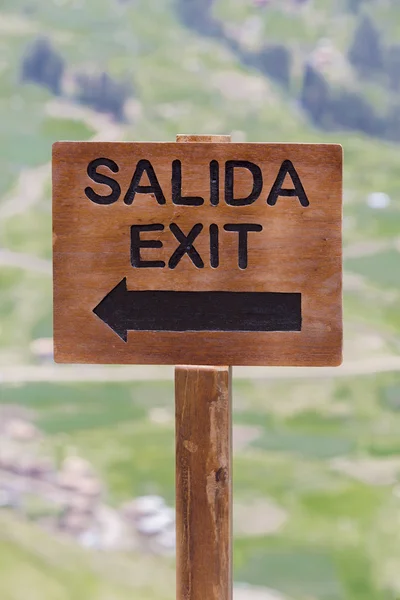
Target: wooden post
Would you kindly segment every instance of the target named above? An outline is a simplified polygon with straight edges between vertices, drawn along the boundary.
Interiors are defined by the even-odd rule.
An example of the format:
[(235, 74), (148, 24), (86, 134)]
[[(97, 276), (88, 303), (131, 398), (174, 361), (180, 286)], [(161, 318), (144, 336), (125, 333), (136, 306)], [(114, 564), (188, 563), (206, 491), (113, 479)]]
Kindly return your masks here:
[[(177, 600), (231, 600), (232, 596), (232, 435), (231, 390), (232, 371), (230, 367), (214, 367), (182, 366), (175, 369), (176, 435), (176, 524), (177, 546)], [(230, 136), (205, 136), (177, 135), (177, 142), (231, 142)]]

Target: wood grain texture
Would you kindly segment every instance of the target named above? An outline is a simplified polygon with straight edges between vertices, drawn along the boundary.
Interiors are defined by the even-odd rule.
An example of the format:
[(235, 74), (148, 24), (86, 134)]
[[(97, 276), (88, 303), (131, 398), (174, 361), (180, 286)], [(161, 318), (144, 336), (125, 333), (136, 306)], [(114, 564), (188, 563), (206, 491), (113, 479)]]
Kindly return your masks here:
[[(57, 362), (141, 364), (210, 364), (293, 366), (332, 366), (340, 364), (342, 356), (342, 151), (338, 145), (284, 144), (258, 144), (214, 143), (211, 136), (201, 143), (141, 143), (63, 142), (55, 144), (53, 151), (54, 297), (55, 358)], [(192, 291), (249, 292), (301, 294), (302, 331), (128, 331), (126, 343), (92, 311), (125, 278), (128, 292), (151, 290), (183, 292)], [(262, 171), (262, 191), (257, 201), (247, 206), (228, 205), (225, 198), (226, 162), (239, 160), (255, 163)], [(297, 197), (279, 197), (275, 205), (268, 205), (267, 200), (283, 163), (289, 160), (294, 165), (309, 200), (309, 206), (303, 206)], [(160, 205), (153, 194), (137, 193), (131, 205), (123, 202), (139, 160), (151, 161), (165, 197), (165, 204)], [(99, 195), (109, 194), (110, 187), (92, 181), (87, 174), (88, 164), (101, 156), (116, 162), (118, 173), (101, 166), (97, 172), (114, 178), (121, 190), (121, 198), (109, 205), (96, 204), (84, 194), (89, 185)], [(187, 234), (197, 224), (204, 226), (193, 244), (204, 262), (204, 268), (198, 268), (186, 253), (173, 269), (167, 266), (179, 243), (170, 228), (173, 223)], [(140, 248), (142, 259), (164, 261), (165, 268), (135, 268), (132, 257), (131, 229), (148, 224), (162, 226), (162, 230), (141, 233), (141, 239), (157, 243), (160, 247)], [(173, 204), (171, 184), (172, 162), (182, 161), (182, 195), (205, 198), (203, 205), (189, 206)], [(247, 268), (241, 268), (238, 261), (238, 235), (228, 228), (243, 224), (262, 227), (262, 231), (248, 233)], [(249, 171), (239, 168), (235, 170), (234, 198), (249, 196), (253, 182)], [(210, 204), (210, 161), (218, 161), (220, 169), (220, 190), (218, 207)], [(218, 226), (219, 238), (218, 268), (211, 265), (209, 230), (212, 225)], [(288, 176), (283, 187), (294, 187)], [(182, 141), (192, 141), (194, 136), (183, 136)], [(145, 174), (141, 185), (149, 184)]]
[(176, 142), (179, 143), (231, 143), (231, 135), (214, 135), (216, 134), (208, 135), (204, 135), (178, 134), (176, 137)]
[(176, 460), (177, 600), (232, 600), (232, 498), (231, 371), (230, 367), (177, 367), (175, 371), (176, 415)]
[[(232, 368), (177, 367), (175, 371), (176, 443), (176, 480), (177, 566), (176, 574), (177, 584), (177, 600), (193, 600), (206, 598), (212, 600), (231, 600), (232, 596), (232, 387)], [(177, 143), (197, 142), (228, 143), (232, 140), (229, 136), (197, 136), (177, 135)], [(192, 410), (187, 410), (189, 404)]]

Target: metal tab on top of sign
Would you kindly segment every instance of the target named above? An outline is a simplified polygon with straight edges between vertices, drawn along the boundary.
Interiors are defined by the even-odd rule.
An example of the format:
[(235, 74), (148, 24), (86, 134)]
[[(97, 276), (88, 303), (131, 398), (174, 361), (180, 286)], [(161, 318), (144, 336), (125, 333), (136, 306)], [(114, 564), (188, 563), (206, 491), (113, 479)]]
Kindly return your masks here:
[(342, 348), (342, 148), (337, 145), (300, 144), (146, 143), (59, 142), (53, 146), (54, 300), (55, 359), (59, 362), (152, 364), (325, 366), (341, 364)]

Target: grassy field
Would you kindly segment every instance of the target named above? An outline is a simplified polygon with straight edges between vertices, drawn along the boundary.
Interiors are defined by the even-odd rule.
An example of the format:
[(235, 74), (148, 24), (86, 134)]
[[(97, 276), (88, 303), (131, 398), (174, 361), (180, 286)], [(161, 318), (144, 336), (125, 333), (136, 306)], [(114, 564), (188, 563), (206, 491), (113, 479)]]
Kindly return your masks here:
[(78, 598), (86, 598), (90, 600), (127, 600), (133, 598), (148, 600), (170, 600), (173, 596), (174, 577), (172, 568), (159, 559), (138, 555), (131, 557), (115, 554), (89, 553), (70, 542), (51, 538), (37, 526), (22, 522), (12, 514), (0, 514), (1, 533), (0, 538), (1, 573), (0, 588), (1, 598), (5, 600), (24, 598), (28, 595), (33, 600), (48, 598), (54, 600), (74, 600)]
[[(10, 367), (34, 362), (29, 346), (35, 338), (51, 336), (51, 192), (50, 175), (51, 143), (58, 139), (85, 140), (109, 135), (110, 126), (85, 109), (63, 118), (50, 109), (60, 101), (36, 86), (20, 83), (20, 61), (28, 44), (39, 35), (48, 36), (67, 61), (69, 73), (86, 66), (107, 71), (130, 82), (134, 90), (132, 118), (117, 128), (123, 140), (173, 140), (176, 133), (232, 133), (234, 139), (251, 141), (342, 142), (345, 153), (345, 357), (353, 361), (400, 354), (400, 314), (400, 205), (398, 197), (398, 147), (355, 134), (327, 134), (312, 128), (296, 103), (271, 81), (244, 67), (223, 44), (185, 29), (177, 18), (174, 0), (122, 2), (103, 0), (40, 2), (31, 5), (24, 0), (3, 0), (0, 9), (0, 119), (2, 124), (0, 206), (0, 406), (13, 404), (33, 410), (36, 425), (44, 432), (43, 450), (60, 460), (72, 447), (91, 462), (106, 482), (110, 503), (117, 505), (134, 496), (155, 493), (174, 504), (174, 453), (173, 390), (171, 382), (119, 384), (1, 384), (1, 373)], [(235, 581), (274, 589), (293, 600), (396, 600), (400, 594), (399, 480), (400, 468), (400, 374), (376, 374), (370, 376), (273, 382), (236, 381), (234, 397), (235, 431), (239, 441), (235, 454)], [(175, 596), (172, 561), (140, 555), (103, 554), (83, 550), (71, 542), (56, 538), (6, 512), (0, 512), (0, 600), (64, 600), (86, 598), (90, 600), (166, 600)], [(356, 20), (343, 18), (343, 2), (314, 1), (297, 19), (277, 7), (263, 17), (260, 39), (285, 40), (303, 59), (321, 37), (331, 37), (340, 50), (347, 46)], [(237, 0), (217, 0), (214, 13), (234, 26), (257, 14), (251, 4)], [(399, 10), (392, 1), (370, 6), (392, 40), (398, 35)], [(254, 536), (254, 520), (269, 514), (269, 505), (278, 507), (286, 518), (279, 529)], [(392, 200), (389, 208), (375, 211), (365, 201), (370, 192), (386, 192)], [(161, 407), (169, 417), (161, 424), (152, 420), (152, 409)], [(251, 433), (248, 443), (239, 443), (243, 432)]]
[[(235, 536), (234, 564), (236, 581), (259, 586), (273, 587), (292, 598), (364, 599), (395, 598), (389, 590), (398, 590), (398, 579), (393, 566), (400, 558), (397, 531), (389, 525), (400, 518), (399, 484), (400, 472), (400, 446), (398, 435), (400, 424), (400, 385), (396, 375), (334, 381), (304, 381), (297, 384), (237, 381), (234, 393), (234, 431), (239, 441), (241, 432), (254, 429), (254, 438), (245, 445), (238, 443), (234, 457)], [(46, 434), (44, 443), (47, 452), (61, 460), (71, 448), (91, 461), (106, 482), (110, 502), (116, 505), (140, 494), (162, 494), (171, 504), (174, 499), (174, 448), (173, 389), (171, 383), (133, 383), (101, 385), (59, 385), (41, 384), (3, 388), (1, 401), (8, 405), (17, 404), (34, 412), (36, 425)], [(63, 578), (71, 571), (70, 580), (79, 591), (88, 585), (88, 598), (104, 598), (90, 590), (99, 590), (99, 573), (104, 597), (115, 573), (109, 566), (105, 574), (99, 567), (104, 557), (87, 555), (67, 542), (51, 540), (33, 524), (16, 523), (3, 514), (3, 539), (1, 543), (0, 589), (6, 598), (19, 598), (26, 586), (25, 578), (10, 577), (9, 568), (14, 559), (50, 590), (56, 579), (61, 589)], [(283, 525), (275, 532), (254, 534), (255, 505), (264, 506), (264, 515), (272, 502), (286, 514)], [(172, 578), (172, 564), (167, 560), (112, 555), (109, 560), (123, 571), (130, 563), (135, 574), (138, 561)], [(153, 408), (162, 408), (169, 417), (160, 425), (152, 421)], [(173, 598), (173, 587), (153, 595), (132, 597)], [(125, 598), (123, 584), (109, 598)], [(69, 598), (72, 589), (60, 591), (59, 598)], [(131, 594), (134, 590), (134, 581), (126, 583)], [(77, 569), (82, 556), (82, 569)]]

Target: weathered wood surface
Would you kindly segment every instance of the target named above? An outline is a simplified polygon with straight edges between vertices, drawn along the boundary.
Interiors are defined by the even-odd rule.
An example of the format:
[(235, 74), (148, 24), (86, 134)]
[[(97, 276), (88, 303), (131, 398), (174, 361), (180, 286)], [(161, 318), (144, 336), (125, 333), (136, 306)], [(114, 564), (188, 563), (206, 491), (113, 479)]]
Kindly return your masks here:
[(227, 367), (177, 367), (175, 371), (176, 399), (176, 460), (177, 600), (232, 600), (232, 502), (231, 369)]
[[(194, 367), (179, 367), (175, 369), (176, 443), (177, 576), (177, 600), (193, 600), (206, 598), (210, 600), (231, 600), (232, 596), (232, 403), (232, 369), (225, 367), (210, 368)], [(229, 136), (201, 136), (177, 135), (177, 143), (199, 142), (228, 143), (232, 140)]]
[[(340, 363), (342, 355), (342, 149), (336, 145), (284, 144), (227, 144), (223, 135), (217, 144), (210, 135), (194, 143), (56, 143), (53, 152), (54, 275), (54, 321), (55, 357), (57, 362), (148, 364), (210, 364), (293, 366), (332, 366)], [(113, 319), (125, 319), (127, 312), (135, 307), (134, 291), (172, 291), (233, 292), (301, 294), (301, 322), (299, 326), (298, 303), (293, 307), (295, 319), (275, 330), (267, 323), (261, 331), (246, 330), (247, 315), (238, 331), (169, 330), (169, 321), (159, 326), (160, 317), (171, 318), (167, 304), (174, 298), (150, 297), (149, 306), (160, 306), (156, 321), (144, 320), (143, 330), (137, 330), (128, 318), (125, 329), (117, 323), (112, 331)], [(248, 205), (228, 204), (225, 193), (232, 175), (225, 163), (238, 160), (256, 164), (262, 173), (262, 189), (258, 199)], [(301, 204), (299, 197), (280, 195), (273, 206), (267, 202), (283, 164), (288, 161), (293, 163), (310, 205)], [(163, 192), (165, 204), (159, 204), (154, 193), (139, 193), (125, 201), (138, 161), (150, 161)], [(202, 228), (193, 243), (205, 266), (199, 267), (187, 253), (172, 260), (179, 244), (175, 234), (178, 228), (186, 235), (201, 224)], [(182, 195), (200, 198), (199, 205), (182, 205), (173, 202), (172, 163), (181, 160)], [(253, 187), (252, 173), (244, 168), (234, 170), (234, 199), (249, 197)], [(113, 187), (92, 180), (87, 173), (89, 163), (103, 157), (115, 162), (116, 168), (98, 167), (96, 173), (111, 178)], [(95, 309), (119, 282), (115, 298), (124, 304), (120, 311), (116, 305), (110, 328), (102, 319), (102, 309), (113, 310), (113, 297), (95, 313)], [(240, 256), (238, 232), (232, 231), (240, 223), (257, 228), (248, 234), (247, 254)], [(211, 175), (211, 161), (219, 162), (219, 205), (211, 205), (211, 193), (216, 203), (217, 178)], [(86, 195), (89, 187), (95, 200), (114, 193), (113, 204), (98, 204)], [(288, 174), (280, 188), (293, 191), (293, 180)], [(152, 246), (137, 248), (132, 241), (135, 235)], [(155, 231), (137, 232), (139, 227), (148, 224), (159, 228)], [(140, 261), (157, 261), (159, 266), (139, 267)], [(145, 172), (139, 181), (142, 186), (150, 185)], [(258, 305), (248, 311), (259, 319)], [(178, 141), (193, 141), (194, 136), (184, 136)], [(281, 330), (293, 321), (292, 331)], [(141, 306), (146, 306), (147, 296), (141, 296)]]
[(206, 135), (178, 134), (176, 137), (176, 142), (179, 143), (231, 143), (231, 135), (216, 135), (214, 134), (210, 135)]

